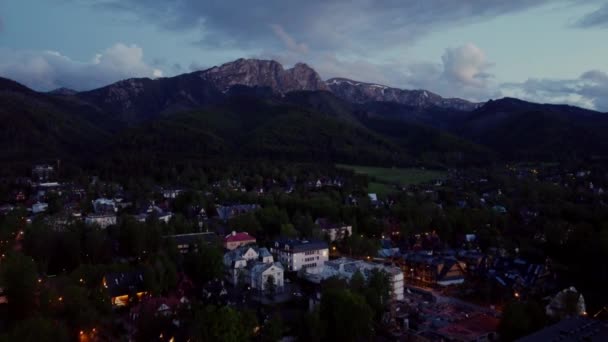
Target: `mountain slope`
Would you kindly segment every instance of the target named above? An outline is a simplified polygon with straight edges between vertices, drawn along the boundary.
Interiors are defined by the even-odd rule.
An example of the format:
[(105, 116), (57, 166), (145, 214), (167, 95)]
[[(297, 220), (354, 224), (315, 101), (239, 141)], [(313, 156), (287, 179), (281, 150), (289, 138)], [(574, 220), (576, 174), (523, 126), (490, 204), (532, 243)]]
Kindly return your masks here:
[(168, 78), (151, 79), (145, 78), (124, 80), (101, 88), (76, 94), (78, 98), (91, 103), (108, 113), (120, 116), (124, 122), (131, 124), (156, 118), (163, 114), (200, 109), (205, 106), (223, 102), (228, 94), (235, 88), (243, 90), (243, 86), (259, 89), (263, 93), (265, 89), (269, 89), (271, 94), (280, 95), (293, 91), (304, 90), (327, 90), (327, 86), (313, 69), (302, 63), (296, 64), (293, 68), (285, 70), (282, 65), (274, 61), (249, 59), (240, 59), (235, 61), (205, 70)]
[(368, 83), (341, 78), (333, 78), (326, 81), (330, 90), (338, 96), (352, 103), (385, 102), (392, 102), (418, 108), (428, 108), (432, 107), (445, 108), (462, 111), (469, 111), (479, 107), (479, 104), (456, 98), (444, 98), (436, 94), (426, 90), (406, 90), (389, 87), (383, 85)]
[(557, 159), (569, 156), (607, 155), (608, 151), (608, 141), (605, 137), (604, 133), (608, 127), (608, 115), (601, 113), (576, 107), (563, 105), (537, 104), (511, 98), (505, 98), (500, 100), (490, 101), (476, 111), (472, 112), (453, 129), (456, 134), (496, 150), (511, 158), (526, 158)]
[(47, 95), (35, 92), (15, 82), (0, 78), (0, 120), (3, 124), (0, 133), (0, 160), (5, 161), (22, 161), (39, 159), (72, 158), (76, 155), (81, 155), (102, 147), (100, 143), (109, 137), (109, 133), (98, 119), (98, 113), (92, 108), (80, 102), (55, 98)]
[(336, 161), (369, 163), (376, 164), (405, 163), (407, 158), (401, 147), (357, 123), (349, 122), (334, 116), (280, 102), (247, 98), (232, 98), (230, 102), (201, 111), (169, 115), (122, 132), (110, 150), (110, 154), (132, 155), (136, 159), (148, 154), (149, 159), (172, 158), (204, 158), (229, 156), (242, 159), (261, 158), (301, 161), (332, 162)]

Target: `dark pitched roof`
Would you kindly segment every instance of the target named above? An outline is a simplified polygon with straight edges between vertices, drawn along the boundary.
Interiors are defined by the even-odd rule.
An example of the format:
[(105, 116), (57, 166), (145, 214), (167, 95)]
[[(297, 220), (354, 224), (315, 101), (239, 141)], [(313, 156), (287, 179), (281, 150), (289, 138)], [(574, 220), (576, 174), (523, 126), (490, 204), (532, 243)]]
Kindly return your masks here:
[(197, 243), (202, 240), (206, 243), (213, 243), (217, 241), (218, 237), (215, 233), (211, 232), (203, 232), (199, 233), (193, 233), (173, 235), (166, 236), (166, 238), (170, 238), (174, 240), (176, 244), (180, 245), (183, 244), (187, 244), (189, 245)]
[(294, 253), (323, 249), (329, 249), (328, 245), (325, 241), (315, 240), (281, 240), (275, 242), (275, 248), (281, 250), (288, 251)]
[(593, 342), (598, 341), (608, 341), (608, 323), (588, 318), (578, 316), (565, 319), (555, 324), (528, 336), (522, 338), (516, 341), (523, 342), (546, 341), (559, 341), (563, 342), (574, 341), (588, 341)]

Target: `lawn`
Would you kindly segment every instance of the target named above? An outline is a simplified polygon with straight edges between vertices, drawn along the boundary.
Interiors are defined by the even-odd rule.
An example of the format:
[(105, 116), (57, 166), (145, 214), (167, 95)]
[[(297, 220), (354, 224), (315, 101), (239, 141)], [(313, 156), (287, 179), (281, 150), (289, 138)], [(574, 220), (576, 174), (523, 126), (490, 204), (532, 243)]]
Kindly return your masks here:
[(371, 180), (369, 187), (369, 192), (375, 192), (379, 194), (384, 194), (393, 191), (392, 185), (398, 185), (403, 186), (419, 184), (429, 182), (438, 179), (444, 179), (447, 173), (443, 171), (423, 169), (421, 168), (386, 168), (338, 164), (337, 167), (352, 170), (356, 173), (368, 175)]

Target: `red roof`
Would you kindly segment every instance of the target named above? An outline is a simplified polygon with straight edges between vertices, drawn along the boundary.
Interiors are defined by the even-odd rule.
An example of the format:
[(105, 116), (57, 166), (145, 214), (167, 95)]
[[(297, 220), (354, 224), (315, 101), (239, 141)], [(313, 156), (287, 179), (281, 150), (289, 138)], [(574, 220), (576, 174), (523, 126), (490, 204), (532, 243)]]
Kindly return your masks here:
[(440, 334), (449, 336), (453, 338), (468, 339), (475, 339), (486, 334), (497, 331), (499, 323), (498, 319), (485, 314), (479, 314), (469, 318), (452, 324), (439, 329)]
[(233, 233), (226, 236), (224, 240), (226, 242), (234, 242), (251, 241), (255, 241), (256, 239), (247, 233), (245, 232), (241, 232), (237, 233), (233, 232)]

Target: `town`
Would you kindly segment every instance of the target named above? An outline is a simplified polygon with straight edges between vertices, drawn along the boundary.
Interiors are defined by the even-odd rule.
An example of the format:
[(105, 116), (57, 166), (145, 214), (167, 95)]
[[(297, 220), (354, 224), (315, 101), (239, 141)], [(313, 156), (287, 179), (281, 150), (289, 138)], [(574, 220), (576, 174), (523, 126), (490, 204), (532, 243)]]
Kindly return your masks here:
[(608, 339), (607, 311), (608, 255), (608, 176), (602, 166), (508, 164), (490, 169), (449, 169), (426, 180), (409, 184), (383, 183), (382, 193), (371, 193), (372, 184), (383, 180), (339, 166), (283, 165), (192, 176), (187, 169), (177, 171), (175, 181), (117, 182), (97, 176), (69, 175), (58, 162), (32, 165), (31, 172), (4, 178), (0, 184), (0, 305), (2, 334), (10, 339), (113, 341), (125, 336), (135, 341), (245, 341), (331, 341), (392, 340), (409, 341), (448, 341), (549, 340), (579, 335), (595, 342)]

